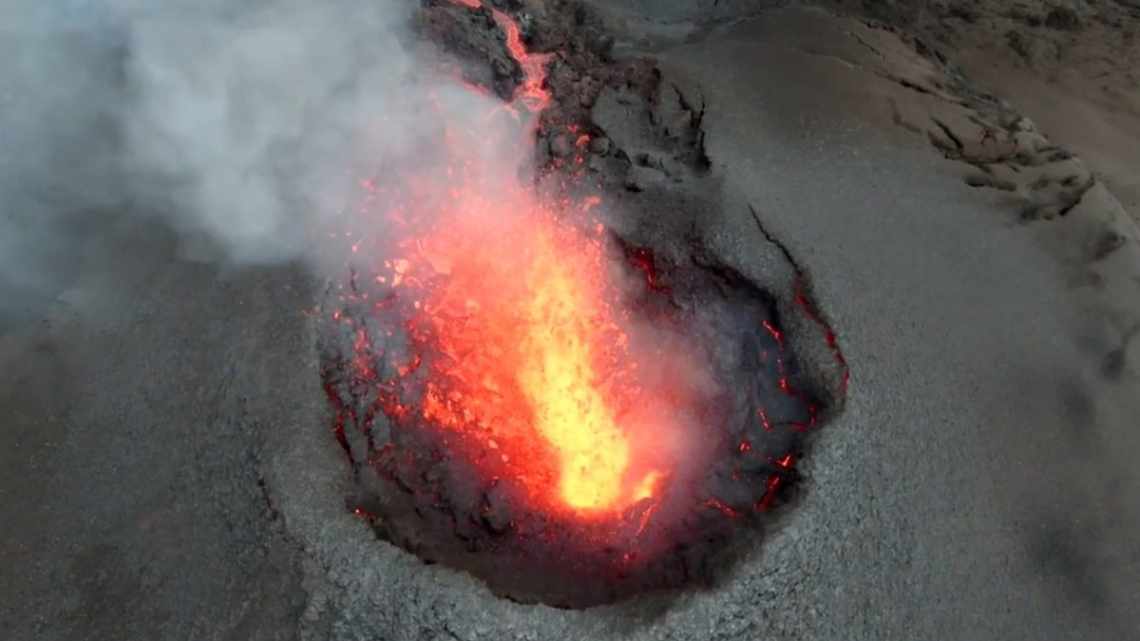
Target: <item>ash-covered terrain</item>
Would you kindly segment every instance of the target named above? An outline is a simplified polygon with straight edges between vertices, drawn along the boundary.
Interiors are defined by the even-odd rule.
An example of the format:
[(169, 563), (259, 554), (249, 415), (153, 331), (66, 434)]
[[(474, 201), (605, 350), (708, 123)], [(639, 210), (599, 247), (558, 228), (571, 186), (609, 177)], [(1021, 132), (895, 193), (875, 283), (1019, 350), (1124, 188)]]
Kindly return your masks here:
[[(462, 2), (386, 2), (367, 12), (338, 1), (318, 9), (280, 0), (249, 9), (221, 3), (148, 10), (117, 1), (87, 9), (0, 8), (8, 90), (0, 93), (0, 293), (0, 401), (4, 416), (0, 495), (0, 629), (11, 639), (1048, 639), (1127, 639), (1140, 635), (1139, 477), (1136, 471), (1140, 269), (1135, 201), (1137, 8), (1126, 2), (680, 2), (494, 2), (519, 28), (517, 43), (489, 9)], [(589, 210), (619, 247), (652, 249), (650, 288), (663, 282), (683, 292), (647, 298), (676, 313), (715, 318), (742, 291), (741, 308), (775, 323), (743, 337), (771, 349), (788, 340), (820, 422), (763, 443), (774, 454), (795, 451), (794, 474), (761, 465), (757, 476), (781, 478), (776, 508), (754, 513), (760, 528), (742, 528), (713, 572), (679, 580), (670, 572), (603, 596), (587, 581), (561, 591), (558, 578), (525, 576), (535, 566), (455, 561), (470, 549), (417, 554), (405, 536), (456, 509), (415, 503), (386, 531), (360, 473), (374, 464), (362, 435), (338, 443), (336, 402), (363, 402), (324, 376), (334, 355), (348, 356), (355, 334), (335, 335), (330, 313), (353, 309), (336, 290), (362, 261), (330, 212), (353, 201), (332, 186), (405, 171), (368, 157), (434, 159), (430, 109), (488, 124), (470, 105), (500, 105), (522, 94), (527, 107), (494, 116), (525, 125), (526, 110), (548, 98), (521, 146), (488, 145), (526, 192)], [(544, 57), (545, 83), (532, 87), (513, 45)], [(503, 527), (491, 511), (470, 540), (494, 541)], [(751, 487), (729, 510), (764, 500), (765, 488)], [(736, 523), (714, 507), (716, 523)]]

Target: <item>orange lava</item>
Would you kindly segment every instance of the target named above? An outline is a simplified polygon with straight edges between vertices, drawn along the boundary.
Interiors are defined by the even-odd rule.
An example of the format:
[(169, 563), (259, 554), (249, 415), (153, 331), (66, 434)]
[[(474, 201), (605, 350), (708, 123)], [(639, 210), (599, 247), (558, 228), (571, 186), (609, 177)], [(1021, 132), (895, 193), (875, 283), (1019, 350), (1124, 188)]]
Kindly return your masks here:
[[(522, 101), (532, 113), (537, 113), (549, 105), (551, 98), (549, 92), (542, 86), (546, 76), (546, 65), (553, 56), (549, 54), (528, 52), (522, 40), (521, 31), (516, 21), (503, 11), (493, 7), (487, 7), (491, 12), (494, 19), (505, 35), (508, 51), (522, 69), (525, 78), (515, 93), (515, 100)], [(483, 6), (481, 0), (450, 0), (455, 4), (478, 10)]]
[(423, 351), (438, 355), (429, 363), (429, 381), (422, 405), (423, 418), (461, 437), (461, 445), (493, 475), (518, 478), (533, 497), (543, 501), (555, 493), (561, 503), (579, 512), (618, 508), (653, 495), (661, 473), (637, 458), (636, 431), (621, 424), (648, 400), (634, 383), (637, 367), (615, 309), (616, 288), (611, 284), (599, 238), (566, 223), (519, 192), (504, 200), (484, 200), (476, 192), (456, 192), (453, 209), (426, 234), (404, 245), (415, 249), (392, 265), (391, 279), (414, 291), (417, 313), (409, 323), (414, 341)]
[(549, 92), (542, 86), (546, 76), (545, 68), (552, 56), (548, 54), (529, 53), (523, 44), (519, 27), (508, 15), (497, 9), (492, 9), (494, 18), (506, 34), (508, 50), (522, 68), (524, 75), (524, 81), (517, 91), (515, 98), (522, 101), (531, 111), (537, 113), (549, 105), (551, 98)]
[[(418, 399), (405, 399), (395, 413), (406, 417), (409, 407), (427, 427), (438, 429), (447, 448), (471, 461), (489, 479), (509, 479), (535, 504), (551, 510), (569, 509), (576, 515), (609, 513), (657, 495), (666, 480), (667, 461), (649, 441), (669, 433), (668, 427), (649, 417), (648, 407), (663, 405), (638, 383), (638, 361), (630, 345), (612, 265), (603, 247), (601, 225), (583, 219), (596, 198), (573, 212), (555, 212), (506, 171), (489, 166), (478, 150), (490, 147), (511, 148), (518, 130), (499, 142), (494, 128), (466, 129), (448, 121), (442, 142), (448, 165), (443, 176), (417, 175), (405, 178), (383, 195), (389, 209), (384, 229), (398, 256), (385, 261), (375, 280), (390, 287), (402, 301), (412, 301), (405, 324), (412, 354), (408, 364), (398, 368), (396, 387), (420, 374), (426, 378)], [(525, 72), (514, 101), (534, 115), (551, 99), (543, 84), (548, 56), (526, 52), (516, 23), (506, 13), (490, 9), (506, 36), (508, 48)], [(480, 6), (476, 0), (452, 0), (470, 7)], [(379, 192), (370, 181), (365, 188)]]

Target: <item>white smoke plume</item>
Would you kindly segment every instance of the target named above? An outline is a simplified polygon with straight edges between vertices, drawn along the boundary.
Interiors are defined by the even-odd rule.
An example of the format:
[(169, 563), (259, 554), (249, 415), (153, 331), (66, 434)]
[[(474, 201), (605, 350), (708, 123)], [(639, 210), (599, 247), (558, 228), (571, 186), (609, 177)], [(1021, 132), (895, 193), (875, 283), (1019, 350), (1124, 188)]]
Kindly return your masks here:
[(414, 58), (408, 26), (415, 3), (409, 0), (244, 0), (173, 0), (165, 3), (140, 0), (7, 0), (0, 9), (0, 290), (33, 294), (51, 289), (53, 268), (90, 229), (99, 212), (161, 217), (186, 239), (203, 238), (226, 260), (244, 264), (307, 258), (324, 220), (349, 206), (354, 185), (388, 159), (406, 155), (428, 131), (420, 107), (432, 84)]

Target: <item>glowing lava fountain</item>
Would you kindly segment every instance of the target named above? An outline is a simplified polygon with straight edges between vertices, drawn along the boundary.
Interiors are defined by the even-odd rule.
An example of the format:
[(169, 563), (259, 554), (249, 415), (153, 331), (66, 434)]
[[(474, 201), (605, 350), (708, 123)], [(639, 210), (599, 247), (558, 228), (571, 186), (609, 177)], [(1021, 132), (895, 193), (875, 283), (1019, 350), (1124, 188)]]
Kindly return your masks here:
[[(415, 311), (407, 324), (415, 354), (434, 353), (436, 357), (421, 365), (427, 369), (421, 406), (424, 419), (470, 442), (495, 477), (512, 476), (523, 481), (532, 502), (550, 509), (561, 503), (580, 512), (618, 509), (643, 496), (659, 465), (649, 434), (638, 434), (639, 412), (647, 405), (666, 406), (660, 391), (635, 385), (639, 365), (617, 309), (619, 292), (607, 271), (602, 243), (519, 194), (492, 202), (464, 193), (434, 231), (410, 244), (413, 252), (396, 261), (390, 279), (415, 297)], [(665, 439), (674, 428), (659, 423), (657, 440)]]
[(529, 141), (534, 117), (550, 100), (542, 86), (547, 56), (527, 54), (513, 19), (495, 8), (493, 17), (506, 33), (506, 46), (525, 74), (510, 110), (489, 108), (485, 127), (475, 130), (470, 113), (449, 113), (454, 97), (437, 96), (435, 107), (444, 121), (442, 159), (412, 176), (370, 180), (365, 186), (388, 208), (385, 241), (399, 240), (379, 253), (391, 257), (377, 271), (376, 281), (391, 288), (390, 296), (415, 302), (404, 323), (411, 358), (384, 384), (403, 391), (387, 410), (390, 417), (416, 412), (424, 423), (445, 430), (448, 447), (461, 447), (489, 478), (512, 478), (526, 487), (529, 503), (550, 510), (566, 508), (581, 514), (610, 512), (651, 496), (669, 463), (649, 441), (668, 442), (679, 431), (658, 421), (653, 438), (637, 427), (646, 423), (642, 407), (665, 405), (658, 390), (635, 384), (639, 360), (631, 351), (627, 321), (620, 316), (620, 275), (608, 268), (602, 228), (580, 212), (557, 211), (537, 201), (513, 173), (520, 157), (496, 158), (496, 150), (520, 148), (514, 137)]
[(454, 1), (493, 18), (524, 75), (507, 109), (459, 82), (436, 93), (426, 115), (438, 116), (438, 134), (422, 156), (363, 183), (362, 232), (353, 237), (351, 278), (335, 289), (338, 308), (330, 313), (340, 343), (324, 349), (324, 386), (335, 413), (335, 434), (353, 467), (355, 491), (347, 505), (381, 536), (428, 560), (467, 570), (511, 597), (574, 607), (606, 602), (648, 587), (669, 587), (701, 579), (742, 516), (767, 510), (793, 477), (800, 435), (816, 424), (818, 409), (785, 345), (772, 298), (729, 267), (697, 259), (673, 264), (623, 242), (590, 216), (599, 199), (550, 204), (518, 180), (519, 150), (532, 147), (535, 114), (551, 102), (543, 83), (547, 55), (528, 55), (511, 16), (471, 0)]

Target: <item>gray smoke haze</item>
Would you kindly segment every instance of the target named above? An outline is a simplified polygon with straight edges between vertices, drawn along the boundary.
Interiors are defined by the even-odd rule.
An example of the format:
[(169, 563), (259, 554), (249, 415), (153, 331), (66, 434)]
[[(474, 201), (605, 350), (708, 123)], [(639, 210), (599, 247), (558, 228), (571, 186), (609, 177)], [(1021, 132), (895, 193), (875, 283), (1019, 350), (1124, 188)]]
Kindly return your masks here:
[(374, 173), (385, 159), (406, 155), (429, 130), (418, 112), (433, 83), (413, 60), (407, 29), (414, 3), (404, 0), (332, 0), (318, 3), (305, 0), (175, 0), (167, 3), (138, 0), (10, 0), (0, 4), (0, 276), (0, 289), (28, 293), (50, 290), (54, 269), (107, 211), (130, 217), (156, 216), (171, 225), (184, 240), (202, 239), (226, 260), (240, 263), (288, 260), (308, 256), (324, 219), (346, 209), (357, 180)]

